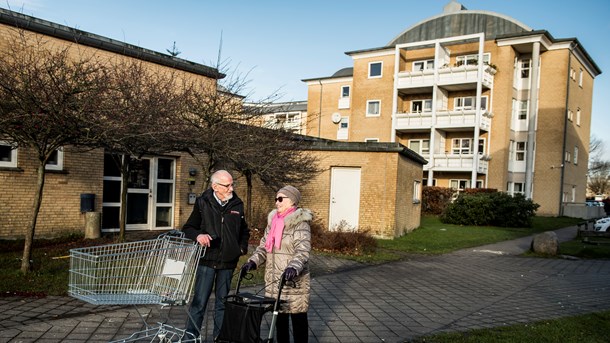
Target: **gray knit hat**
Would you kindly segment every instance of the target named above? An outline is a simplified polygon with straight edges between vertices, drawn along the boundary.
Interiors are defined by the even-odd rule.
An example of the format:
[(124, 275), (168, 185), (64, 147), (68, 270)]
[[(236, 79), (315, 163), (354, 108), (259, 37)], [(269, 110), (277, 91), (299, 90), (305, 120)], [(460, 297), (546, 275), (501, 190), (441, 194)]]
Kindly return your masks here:
[(289, 185), (285, 186), (279, 190), (278, 190), (277, 194), (281, 193), (285, 195), (289, 198), (290, 198), (294, 205), (297, 206), (299, 203), (301, 198), (301, 194), (299, 190), (293, 186)]

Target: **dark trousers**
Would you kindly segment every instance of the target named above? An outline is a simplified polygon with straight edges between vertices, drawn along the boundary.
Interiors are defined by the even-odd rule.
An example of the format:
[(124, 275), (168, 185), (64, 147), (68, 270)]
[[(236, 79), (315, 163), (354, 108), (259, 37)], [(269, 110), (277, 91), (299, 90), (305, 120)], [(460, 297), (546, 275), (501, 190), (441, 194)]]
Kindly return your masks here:
[(296, 343), (308, 343), (308, 321), (307, 312), (302, 313), (292, 313), (294, 314), (282, 313), (278, 314), (276, 328), (276, 337), (278, 343), (289, 343), (290, 341), (289, 319), (292, 319), (293, 342)]

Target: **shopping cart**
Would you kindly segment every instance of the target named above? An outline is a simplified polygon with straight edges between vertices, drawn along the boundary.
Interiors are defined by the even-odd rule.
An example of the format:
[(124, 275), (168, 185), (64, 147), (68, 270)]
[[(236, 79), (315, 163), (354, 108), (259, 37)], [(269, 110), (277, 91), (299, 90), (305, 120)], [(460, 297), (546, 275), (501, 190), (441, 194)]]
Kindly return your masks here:
[[(283, 273), (280, 278), (277, 298), (273, 298), (246, 292), (239, 292), (242, 279), (245, 277), (246, 273), (240, 272), (235, 293), (224, 298), (225, 306), (225, 310), (221, 329), (216, 341), (223, 343), (227, 342), (236, 343), (256, 343), (265, 342), (272, 343), (277, 319), (279, 312), (280, 305), (285, 302), (281, 298), (282, 289), (286, 283)], [(269, 330), (269, 334), (267, 340), (262, 340), (260, 336), (260, 329), (262, 320), (265, 313), (273, 310), (273, 314)]]
[(206, 251), (194, 241), (185, 238), (182, 232), (173, 230), (150, 240), (74, 249), (70, 249), (69, 292), (70, 296), (95, 305), (133, 305), (143, 322), (145, 329), (134, 333), (127, 338), (115, 342), (155, 341), (166, 342), (195, 342), (195, 337), (184, 331), (168, 324), (169, 311), (164, 321), (150, 326), (135, 305), (158, 304), (162, 308), (186, 304), (190, 296), (199, 259)]

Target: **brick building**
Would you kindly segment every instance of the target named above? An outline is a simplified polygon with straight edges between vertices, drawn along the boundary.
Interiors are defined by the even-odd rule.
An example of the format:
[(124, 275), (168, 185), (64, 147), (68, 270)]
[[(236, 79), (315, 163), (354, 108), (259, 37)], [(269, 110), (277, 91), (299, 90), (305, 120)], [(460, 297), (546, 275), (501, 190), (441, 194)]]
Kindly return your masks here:
[[(321, 139), (311, 143), (310, 150), (319, 157), (319, 166), (323, 171), (307, 184), (300, 187), (303, 195), (303, 206), (311, 208), (323, 225), (332, 229), (340, 225), (343, 229), (367, 230), (375, 236), (390, 237), (398, 236), (419, 227), (422, 166), (426, 161), (417, 154), (396, 143), (335, 142)], [(48, 165), (42, 204), (36, 227), (37, 236), (51, 236), (67, 231), (83, 231), (86, 216), (81, 210), (82, 200), (93, 201), (91, 210), (102, 213), (102, 231), (118, 231), (121, 177), (110, 156), (102, 150), (79, 152), (69, 146), (64, 146), (56, 152)], [(197, 161), (183, 152), (159, 156), (145, 156), (132, 162), (130, 169), (127, 202), (127, 230), (165, 230), (182, 227), (192, 210), (192, 196), (201, 192), (204, 181)], [(6, 10), (0, 8), (0, 49), (18, 29), (60, 46), (71, 45), (80, 51), (92, 51), (111, 60), (124, 59), (139, 59), (155, 67), (180, 72), (184, 77), (199, 78), (214, 85), (223, 76), (216, 69), (43, 20)], [(0, 139), (0, 237), (22, 237), (28, 221), (35, 192), (37, 162), (31, 151), (24, 147), (13, 149)], [(274, 123), (280, 123), (283, 128), (298, 131), (306, 120), (305, 102), (276, 107), (279, 112), (273, 114)], [(273, 206), (273, 192), (264, 188), (259, 183), (253, 191), (253, 209), (263, 217)], [(245, 194), (244, 183), (239, 183), (240, 175), (234, 175), (238, 185), (237, 194)]]
[(424, 20), (410, 27), (381, 47), (346, 52), (353, 60), (353, 65), (338, 71), (331, 76), (304, 79), (308, 86), (308, 117), (306, 134), (317, 137), (352, 142), (398, 142), (412, 149), (430, 162), (423, 168), (425, 185), (457, 188), (493, 188), (510, 193), (523, 193), (541, 205), (537, 214), (555, 216), (565, 214), (567, 207), (584, 206), (585, 198), (594, 78), (602, 72), (576, 38), (555, 38), (546, 30), (534, 30), (513, 18), (487, 11), (468, 10), (459, 3), (453, 1), (446, 5), (442, 14)]

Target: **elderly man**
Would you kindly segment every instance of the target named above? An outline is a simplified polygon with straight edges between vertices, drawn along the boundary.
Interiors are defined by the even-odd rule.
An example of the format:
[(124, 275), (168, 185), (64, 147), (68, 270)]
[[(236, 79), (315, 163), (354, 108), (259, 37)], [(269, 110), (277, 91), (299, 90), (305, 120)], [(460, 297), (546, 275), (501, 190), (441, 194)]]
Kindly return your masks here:
[(248, 248), (249, 230), (244, 217), (244, 208), (242, 200), (234, 193), (234, 185), (232, 175), (225, 170), (218, 170), (211, 177), (211, 186), (196, 199), (191, 215), (182, 229), (186, 236), (207, 248), (205, 255), (200, 260), (196, 276), (194, 297), (189, 309), (189, 317), (185, 330), (196, 337), (200, 336), (201, 327), (209, 298), (215, 286), (214, 338), (218, 336), (223, 319), (224, 307), (223, 298), (227, 296), (230, 289), (232, 276), (240, 256), (246, 254)]

